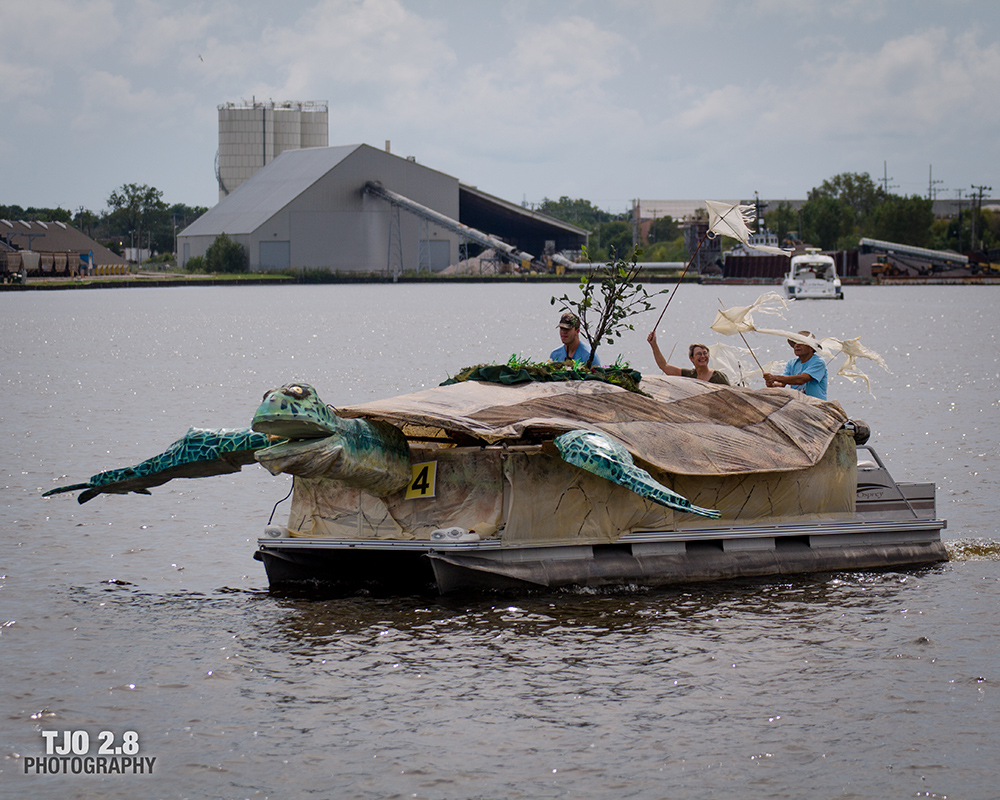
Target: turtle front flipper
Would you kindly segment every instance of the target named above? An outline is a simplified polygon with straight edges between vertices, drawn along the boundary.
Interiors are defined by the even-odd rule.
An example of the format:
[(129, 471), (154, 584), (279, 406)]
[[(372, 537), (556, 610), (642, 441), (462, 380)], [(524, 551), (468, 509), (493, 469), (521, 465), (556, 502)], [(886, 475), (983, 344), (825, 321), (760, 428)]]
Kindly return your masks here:
[(101, 472), (91, 477), (88, 482), (61, 487), (44, 492), (45, 497), (65, 492), (83, 490), (77, 499), (82, 504), (103, 493), (126, 494), (131, 492), (148, 495), (150, 487), (158, 486), (176, 478), (197, 478), (239, 472), (243, 465), (254, 463), (254, 453), (274, 443), (274, 437), (248, 429), (208, 429), (192, 428), (162, 453), (131, 467)]
[(657, 504), (680, 511), (688, 512), (711, 518), (717, 518), (721, 515), (718, 510), (700, 507), (654, 480), (648, 472), (636, 466), (630, 453), (621, 445), (603, 434), (586, 430), (574, 430), (556, 437), (554, 442), (564, 461), (617, 484)]

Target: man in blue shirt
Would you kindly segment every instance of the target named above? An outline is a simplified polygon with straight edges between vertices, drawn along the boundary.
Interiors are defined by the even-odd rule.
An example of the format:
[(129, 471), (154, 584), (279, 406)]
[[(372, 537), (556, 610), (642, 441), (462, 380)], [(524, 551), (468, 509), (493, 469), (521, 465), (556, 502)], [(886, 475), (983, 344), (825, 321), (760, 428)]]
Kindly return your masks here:
[[(792, 347), (796, 357), (786, 363), (783, 376), (777, 376), (770, 373), (764, 373), (765, 384), (769, 387), (781, 386), (801, 391), (810, 396), (822, 400), (827, 400), (827, 389), (828, 375), (825, 361), (808, 345), (788, 339), (788, 343)], [(800, 335), (813, 338), (809, 331), (798, 331)]]
[[(576, 314), (566, 313), (561, 316), (558, 327), (563, 345), (550, 353), (550, 360), (561, 362), (570, 359), (581, 362), (586, 363), (591, 354), (590, 348), (579, 338), (580, 321)], [(591, 366), (601, 366), (599, 359), (595, 352)]]

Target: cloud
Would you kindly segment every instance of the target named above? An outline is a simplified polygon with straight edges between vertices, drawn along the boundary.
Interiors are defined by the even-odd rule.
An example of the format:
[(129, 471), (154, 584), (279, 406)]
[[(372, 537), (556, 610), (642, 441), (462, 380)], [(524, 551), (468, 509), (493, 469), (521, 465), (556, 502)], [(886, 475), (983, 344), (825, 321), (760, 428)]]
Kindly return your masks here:
[[(775, 196), (801, 197), (822, 179), (843, 171), (862, 171), (890, 156), (899, 184), (926, 182), (927, 163), (951, 181), (968, 172), (986, 183), (999, 160), (994, 83), (1000, 71), (1000, 37), (986, 0), (958, 0), (946, 6), (891, 0), (561, 0), (494, 0), (488, 4), (453, 0), (98, 0), (33, 0), (4, 8), (5, 48), (0, 54), (0, 97), (14, 123), (0, 132), (0, 146), (5, 154), (86, 150), (94, 162), (114, 163), (126, 182), (133, 171), (188, 203), (209, 204), (216, 194), (210, 165), (217, 144), (216, 105), (244, 100), (328, 101), (331, 144), (392, 141), (393, 150), (506, 197), (585, 196), (597, 202), (640, 196), (739, 195), (758, 188)], [(15, 164), (4, 175), (8, 193), (39, 193), (37, 173)], [(89, 180), (68, 191), (92, 192)], [(45, 205), (44, 198), (24, 196), (25, 202)], [(51, 183), (66, 171), (54, 168)]]
[(126, 77), (102, 71), (93, 71), (82, 77), (80, 83), (82, 109), (72, 120), (73, 130), (81, 131), (141, 130), (156, 127), (173, 114), (175, 109), (189, 106), (194, 99), (182, 91), (163, 93), (151, 87), (135, 89)]
[[(748, 81), (743, 75), (698, 97), (678, 114), (677, 121), (686, 130), (706, 130), (739, 122), (742, 130), (781, 139), (819, 137), (840, 132), (851, 134), (909, 135), (935, 127), (955, 127), (961, 115), (976, 106), (976, 98), (991, 97), (1000, 66), (1000, 49), (995, 43), (981, 48), (970, 33), (951, 39), (943, 30), (935, 29), (886, 41), (879, 49), (872, 53), (842, 50), (807, 54), (788, 70), (797, 77), (787, 86), (778, 86), (768, 80)], [(977, 107), (977, 114), (998, 115), (994, 108)]]
[[(970, 36), (950, 40), (944, 30), (936, 29), (887, 41), (880, 50), (871, 54), (852, 52), (840, 53), (826, 64), (806, 71), (809, 81), (800, 88), (800, 99), (815, 113), (823, 112), (843, 126), (865, 126), (867, 130), (891, 134), (908, 134), (927, 127), (956, 126), (959, 116), (974, 107), (976, 97), (990, 97), (995, 91), (996, 75), (1000, 74), (1000, 51), (995, 44), (981, 50)], [(980, 109), (995, 116), (996, 110)]]
[(86, 55), (104, 52), (109, 45), (116, 40), (120, 31), (119, 15), (112, 0), (34, 0), (30, 2), (4, 2), (3, 13), (4, 50), (16, 54), (20, 53), (43, 64), (81, 62)]
[(177, 66), (190, 72), (197, 69), (196, 58), (200, 64), (204, 64), (204, 60), (197, 51), (199, 44), (213, 28), (224, 28), (234, 20), (240, 18), (240, 9), (229, 3), (213, 3), (207, 11), (198, 6), (186, 8), (178, 4), (171, 7), (168, 14), (163, 5), (155, 0), (141, 0), (131, 6), (126, 19), (127, 31), (121, 44), (129, 63), (137, 67)]
[[(392, 98), (417, 89), (454, 66), (454, 55), (444, 39), (443, 28), (410, 12), (397, 0), (324, 0), (289, 25), (267, 27), (262, 33), (260, 47), (253, 57), (279, 76), (278, 81), (270, 77), (258, 85), (273, 92), (275, 97), (303, 99), (305, 95), (327, 99), (345, 90), (348, 94), (377, 88), (384, 97)], [(260, 75), (263, 70), (249, 66), (243, 58), (242, 63), (247, 74)]]
[(44, 92), (51, 86), (52, 78), (50, 71), (39, 67), (21, 64), (7, 63), (0, 61), (0, 101), (7, 103), (17, 98), (28, 97), (35, 97)]

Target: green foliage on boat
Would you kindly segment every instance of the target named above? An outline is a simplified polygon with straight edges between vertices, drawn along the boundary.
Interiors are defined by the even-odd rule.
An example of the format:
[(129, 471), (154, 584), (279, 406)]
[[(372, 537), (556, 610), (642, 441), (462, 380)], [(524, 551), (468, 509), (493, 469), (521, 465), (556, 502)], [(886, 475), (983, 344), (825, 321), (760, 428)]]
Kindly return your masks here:
[(471, 380), (512, 385), (536, 381), (545, 382), (558, 381), (595, 380), (616, 385), (629, 391), (646, 395), (639, 387), (642, 375), (619, 357), (615, 364), (607, 367), (588, 367), (584, 362), (568, 360), (564, 362), (535, 362), (527, 358), (513, 354), (505, 364), (481, 364), (464, 368), (440, 385), (450, 385)]

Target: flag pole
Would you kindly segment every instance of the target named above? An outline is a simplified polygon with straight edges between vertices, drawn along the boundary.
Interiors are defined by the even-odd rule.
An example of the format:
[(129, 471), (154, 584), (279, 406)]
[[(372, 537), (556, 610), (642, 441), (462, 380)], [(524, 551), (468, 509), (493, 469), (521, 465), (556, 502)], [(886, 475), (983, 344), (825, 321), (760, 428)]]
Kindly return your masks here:
[(688, 270), (698, 254), (705, 240), (707, 239), (709, 231), (707, 231), (699, 240), (696, 248), (681, 274), (659, 317), (654, 325), (653, 330), (655, 331), (663, 317), (668, 306), (676, 293)]
[[(682, 272), (674, 289), (670, 295), (653, 329), (655, 331), (662, 319), (668, 306), (676, 293), (688, 270), (697, 256), (704, 242), (713, 231), (710, 216), (710, 223), (708, 228), (703, 236), (699, 240), (695, 250)], [(719, 217), (720, 222), (726, 219), (726, 217), (739, 207), (734, 205), (729, 208), (726, 212)]]

